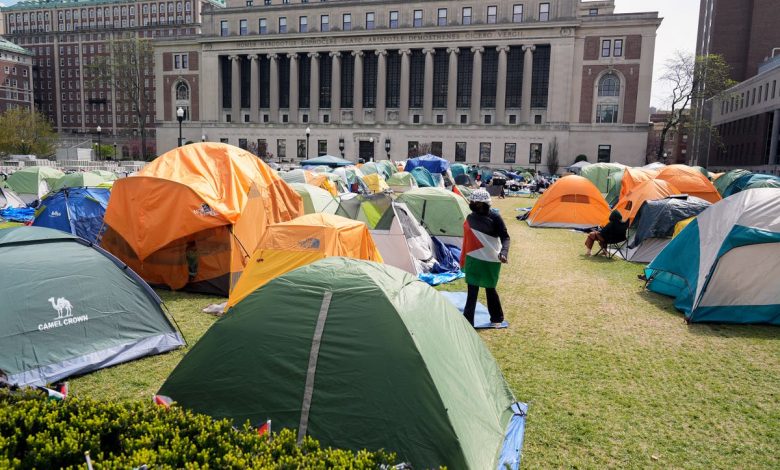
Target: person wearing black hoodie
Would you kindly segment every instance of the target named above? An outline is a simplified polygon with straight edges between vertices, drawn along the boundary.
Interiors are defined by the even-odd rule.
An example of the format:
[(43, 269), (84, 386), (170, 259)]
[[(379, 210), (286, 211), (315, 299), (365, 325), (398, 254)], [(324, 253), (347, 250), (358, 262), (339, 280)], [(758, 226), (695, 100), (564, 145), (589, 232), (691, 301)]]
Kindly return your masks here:
[(608, 224), (600, 229), (589, 233), (585, 241), (586, 252), (588, 256), (592, 256), (592, 247), (597, 240), (603, 250), (609, 244), (619, 243), (625, 241), (628, 224), (622, 220), (622, 214), (617, 210), (613, 210), (610, 215)]

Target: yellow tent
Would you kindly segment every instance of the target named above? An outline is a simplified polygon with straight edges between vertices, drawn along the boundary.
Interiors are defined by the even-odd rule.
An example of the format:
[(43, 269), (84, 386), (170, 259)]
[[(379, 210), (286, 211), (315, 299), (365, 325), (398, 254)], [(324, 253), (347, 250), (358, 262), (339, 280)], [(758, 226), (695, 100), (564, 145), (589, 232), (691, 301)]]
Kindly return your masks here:
[(362, 179), (371, 192), (376, 193), (380, 193), (386, 190), (389, 190), (389, 187), (383, 178), (379, 174), (376, 173), (365, 175)]
[(366, 225), (361, 222), (330, 214), (315, 213), (302, 216), (288, 222), (279, 223), (270, 226), (230, 294), (227, 307), (228, 309), (250, 294), (273, 279), (297, 268), (330, 256), (340, 256), (379, 262), (383, 261)]

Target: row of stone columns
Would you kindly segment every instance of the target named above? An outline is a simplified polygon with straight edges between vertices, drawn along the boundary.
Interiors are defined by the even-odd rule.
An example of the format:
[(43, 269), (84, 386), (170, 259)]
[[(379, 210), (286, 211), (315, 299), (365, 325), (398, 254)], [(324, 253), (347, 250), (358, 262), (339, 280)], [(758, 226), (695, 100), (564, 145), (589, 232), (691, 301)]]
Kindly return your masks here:
[[(482, 55), (485, 47), (479, 46), (469, 49), (473, 54), (470, 115), (472, 123), (481, 123)], [(505, 124), (506, 114), (506, 82), (509, 45), (497, 46), (498, 56), (498, 71), (496, 97), (496, 124)], [(457, 88), (459, 47), (446, 48), (449, 55), (448, 70), (448, 88), (446, 120), (448, 124), (457, 124)], [(523, 45), (524, 63), (523, 68), (521, 122), (530, 124), (531, 116), (530, 106), (532, 86), (533, 53), (536, 47), (532, 45)], [(435, 48), (425, 48), (423, 115), (423, 123), (433, 124), (433, 81)], [(384, 122), (386, 118), (386, 98), (387, 50), (376, 50), (377, 60), (377, 83), (375, 117), (375, 122)], [(351, 52), (354, 58), (353, 101), (353, 123), (363, 123), (363, 50)], [(332, 59), (331, 80), (331, 122), (339, 123), (341, 118), (341, 52), (328, 52)], [(410, 49), (401, 49), (400, 79), (399, 122), (409, 123), (409, 105)], [(310, 92), (309, 123), (319, 122), (319, 92), (320, 88), (319, 65), (320, 53), (312, 52), (307, 54), (310, 59)], [(260, 122), (259, 103), (259, 54), (248, 55), (250, 62), (250, 122)], [(268, 54), (270, 73), (270, 122), (279, 123), (279, 104), (278, 53)], [(298, 78), (298, 53), (289, 53), (290, 67), (289, 108), (289, 122), (297, 123), (299, 113)], [(241, 106), (240, 55), (231, 55), (232, 78), (231, 85), (231, 111), (234, 122), (241, 122)]]

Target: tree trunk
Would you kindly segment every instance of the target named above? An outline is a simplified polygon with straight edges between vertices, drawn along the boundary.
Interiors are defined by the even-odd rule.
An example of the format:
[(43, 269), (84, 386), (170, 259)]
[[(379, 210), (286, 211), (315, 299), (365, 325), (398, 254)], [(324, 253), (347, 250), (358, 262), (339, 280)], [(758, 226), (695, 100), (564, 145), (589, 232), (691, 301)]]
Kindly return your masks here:
[(659, 146), (657, 152), (657, 161), (661, 162), (666, 163), (663, 155), (664, 153), (665, 142), (669, 127), (665, 126), (662, 130), (659, 140)]

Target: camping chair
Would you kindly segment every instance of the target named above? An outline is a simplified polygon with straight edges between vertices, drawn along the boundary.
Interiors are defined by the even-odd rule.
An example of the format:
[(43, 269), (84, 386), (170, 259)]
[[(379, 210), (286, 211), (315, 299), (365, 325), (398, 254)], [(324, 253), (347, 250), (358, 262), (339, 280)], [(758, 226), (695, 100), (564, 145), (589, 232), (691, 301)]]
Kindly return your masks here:
[(627, 255), (628, 229), (628, 225), (626, 222), (622, 236), (617, 237), (614, 239), (605, 239), (603, 247), (600, 242), (600, 249), (596, 253), (597, 256), (603, 253), (608, 259), (612, 259), (618, 252), (624, 259)]

